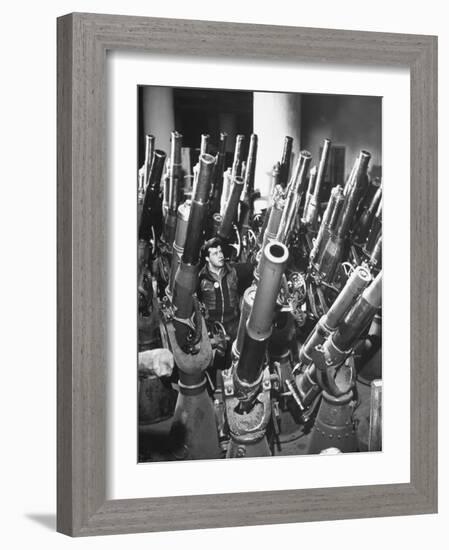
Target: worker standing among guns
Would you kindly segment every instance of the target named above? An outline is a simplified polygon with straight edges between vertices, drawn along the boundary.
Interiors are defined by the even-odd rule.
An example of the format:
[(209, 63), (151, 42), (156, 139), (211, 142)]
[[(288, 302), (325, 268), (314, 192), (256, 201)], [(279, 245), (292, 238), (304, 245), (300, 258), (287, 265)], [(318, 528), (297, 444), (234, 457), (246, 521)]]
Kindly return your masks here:
[(209, 240), (204, 244), (202, 253), (205, 264), (199, 275), (199, 285), (198, 294), (206, 309), (206, 322), (209, 326), (215, 322), (221, 323), (226, 333), (228, 342), (224, 363), (217, 368), (228, 368), (230, 361), (230, 351), (232, 343), (236, 336), (240, 317), (240, 310), (239, 306), (240, 298), (244, 291), (252, 283), (252, 268), (250, 264), (242, 263), (233, 264), (225, 259), (221, 238), (216, 237)]

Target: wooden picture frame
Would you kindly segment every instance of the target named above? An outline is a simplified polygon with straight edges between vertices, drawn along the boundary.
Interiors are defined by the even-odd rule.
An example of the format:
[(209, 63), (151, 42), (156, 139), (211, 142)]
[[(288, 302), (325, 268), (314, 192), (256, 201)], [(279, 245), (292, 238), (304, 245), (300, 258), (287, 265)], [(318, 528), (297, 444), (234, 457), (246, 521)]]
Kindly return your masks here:
[[(58, 483), (57, 530), (73, 536), (222, 527), (428, 513), (437, 512), (437, 37), (428, 36), (258, 25), (75, 13), (58, 18), (58, 448)], [(411, 334), (410, 483), (345, 487), (118, 500), (106, 500), (106, 415), (105, 390), (108, 359), (106, 342), (107, 288), (107, 238), (106, 207), (107, 197), (105, 132), (106, 52), (113, 49), (155, 53), (189, 54), (201, 56), (238, 57), (278, 60), (406, 66), (410, 69), (411, 85), (411, 182)]]

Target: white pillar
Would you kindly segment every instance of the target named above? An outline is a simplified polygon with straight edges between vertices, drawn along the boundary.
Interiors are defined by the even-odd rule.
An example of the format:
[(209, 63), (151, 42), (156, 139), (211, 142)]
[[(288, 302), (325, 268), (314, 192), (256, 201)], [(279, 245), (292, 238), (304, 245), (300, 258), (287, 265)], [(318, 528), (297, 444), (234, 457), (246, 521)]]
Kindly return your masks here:
[(152, 134), (156, 137), (155, 145), (156, 149), (160, 149), (166, 152), (168, 157), (170, 154), (170, 140), (171, 132), (175, 130), (174, 123), (173, 89), (168, 87), (144, 86), (142, 97), (143, 117), (143, 130), (145, 134)]
[(262, 197), (268, 196), (271, 183), (271, 175), (273, 167), (281, 159), (285, 135), (293, 138), (293, 145), (292, 166), (298, 157), (300, 149), (301, 99), (301, 94), (295, 93), (282, 93), (254, 92), (253, 108), (254, 112), (254, 132), (259, 136), (259, 140), (255, 179), (255, 188), (260, 190)]

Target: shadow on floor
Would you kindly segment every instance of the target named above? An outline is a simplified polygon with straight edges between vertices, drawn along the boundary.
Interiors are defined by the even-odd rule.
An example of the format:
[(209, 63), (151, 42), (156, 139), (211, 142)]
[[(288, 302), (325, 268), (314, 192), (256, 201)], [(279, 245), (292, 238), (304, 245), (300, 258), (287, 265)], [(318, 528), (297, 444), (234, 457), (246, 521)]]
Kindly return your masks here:
[(56, 514), (26, 514), (25, 516), (26, 518), (39, 524), (52, 531), (56, 531)]

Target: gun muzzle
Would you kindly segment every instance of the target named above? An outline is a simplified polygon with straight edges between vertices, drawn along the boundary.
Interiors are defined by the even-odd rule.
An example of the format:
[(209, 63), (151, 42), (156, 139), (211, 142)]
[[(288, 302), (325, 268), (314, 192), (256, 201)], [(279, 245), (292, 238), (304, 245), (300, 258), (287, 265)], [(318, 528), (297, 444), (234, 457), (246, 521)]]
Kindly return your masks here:
[(189, 237), (185, 244), (182, 259), (182, 263), (193, 265), (198, 263), (200, 254), (200, 249), (203, 242), (203, 234), (205, 223), (207, 216), (207, 212), (213, 166), (215, 162), (215, 157), (205, 154), (200, 157), (199, 166), (198, 177), (194, 192), (188, 224), (187, 233)]
[(260, 377), (263, 367), (268, 339), (271, 334), (277, 299), (280, 288), (282, 276), (285, 270), (289, 255), (287, 247), (282, 242), (274, 241), (265, 246), (260, 267), (260, 277), (251, 311), (246, 326), (246, 331), (236, 372), (238, 379), (248, 384), (254, 383)]
[(318, 168), (315, 187), (314, 190), (314, 195), (316, 202), (319, 202), (319, 196), (324, 179), (327, 166), (329, 159), (330, 154), (331, 142), (329, 139), (324, 139), (322, 151)]
[(353, 240), (354, 244), (359, 246), (363, 246), (366, 241), (368, 237), (369, 231), (372, 225), (374, 217), (381, 201), (382, 195), (382, 190), (380, 185), (367, 208), (363, 211), (357, 223), (354, 231)]
[(183, 178), (182, 169), (182, 159), (181, 155), (182, 141), (183, 136), (175, 131), (171, 133), (171, 145), (170, 168), (168, 196), (167, 202), (169, 210), (176, 211), (178, 204), (181, 183)]
[(181, 262), (185, 243), (187, 238), (187, 230), (191, 204), (190, 199), (178, 207), (175, 239), (173, 245), (173, 251), (169, 283), (169, 289), (172, 294), (173, 291), (173, 287), (177, 270)]
[(244, 179), (244, 200), (250, 200), (252, 194), (254, 190), (254, 185), (255, 171), (257, 158), (258, 140), (258, 136), (255, 134), (251, 134), (250, 141), (249, 150), (246, 165)]
[(343, 253), (344, 241), (342, 237), (338, 232), (338, 219), (344, 205), (344, 196), (341, 193), (337, 194), (335, 205), (329, 223), (326, 238), (322, 242), (322, 247), (317, 256), (314, 266), (324, 281), (329, 282), (333, 280), (337, 268), (342, 258)]
[(382, 229), (382, 202), (380, 202), (378, 206), (377, 210), (372, 222), (363, 250), (364, 254), (368, 257), (371, 257), (375, 246)]
[(148, 182), (142, 207), (142, 211), (140, 219), (139, 234), (139, 239), (143, 239), (149, 241), (152, 235), (152, 228), (154, 227), (157, 238), (162, 233), (162, 205), (160, 197), (160, 183), (166, 158), (166, 152), (159, 150), (155, 150), (153, 154), (153, 159), (151, 166)]
[(287, 242), (297, 217), (302, 196), (304, 192), (311, 159), (311, 154), (307, 151), (302, 151), (299, 157), (293, 178), (290, 182), (283, 212), (277, 235), (277, 240), (283, 243)]
[(358, 266), (351, 274), (343, 288), (329, 309), (328, 312), (321, 317), (310, 334), (306, 341), (301, 348), (299, 356), (300, 363), (304, 365), (309, 365), (312, 361), (312, 352), (317, 345), (322, 344), (330, 333), (335, 331), (344, 316), (370, 282), (371, 276), (368, 270), (362, 266)]
[(242, 154), (242, 148), (245, 135), (239, 134), (236, 137), (236, 139), (232, 169), (232, 180), (233, 182), (236, 176), (241, 176)]
[(313, 198), (316, 179), (317, 169), (315, 165), (310, 169), (309, 176), (309, 181), (305, 199), (303, 213), (302, 222), (306, 225), (311, 225), (312, 212), (313, 208), (314, 207), (310, 208), (311, 201)]
[(290, 169), (292, 150), (293, 138), (289, 136), (285, 136), (284, 141), (283, 151), (281, 161), (279, 165), (279, 183), (284, 189), (286, 187), (288, 180)]
[(203, 155), (208, 153), (209, 143), (210, 139), (210, 135), (208, 134), (202, 134), (201, 137), (200, 153), (200, 157)]
[(210, 212), (212, 215), (220, 212), (220, 202), (223, 186), (223, 175), (225, 163), (227, 134), (222, 132), (220, 135), (218, 151), (213, 172), (213, 186)]
[(351, 349), (356, 341), (371, 322), (375, 314), (381, 305), (382, 281), (382, 272), (379, 272), (373, 281), (363, 292), (361, 296), (353, 306), (340, 324), (337, 331), (333, 334), (332, 339), (334, 346), (343, 351), (347, 351)]
[(148, 184), (151, 166), (152, 161), (155, 148), (155, 138), (152, 134), (145, 135), (145, 152), (144, 169), (144, 173), (143, 190), (145, 190)]
[(369, 152), (362, 150), (357, 159), (352, 172), (352, 177), (345, 187), (344, 193), (345, 199), (341, 213), (339, 217), (337, 233), (341, 238), (345, 238), (350, 227), (353, 221), (360, 201), (368, 186), (369, 182), (367, 172), (368, 166), (371, 156)]
[(244, 182), (242, 178), (237, 175), (234, 179), (230, 195), (223, 215), (221, 224), (218, 233), (219, 237), (225, 240), (229, 239), (232, 229), (232, 225), (237, 215), (237, 211), (241, 194), (243, 190)]
[(330, 221), (340, 194), (342, 194), (342, 189), (339, 185), (332, 189), (330, 197), (321, 222), (319, 230), (310, 254), (310, 261), (312, 264), (319, 260), (320, 256), (329, 236)]

